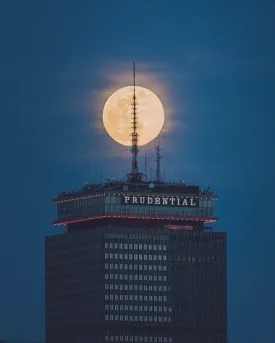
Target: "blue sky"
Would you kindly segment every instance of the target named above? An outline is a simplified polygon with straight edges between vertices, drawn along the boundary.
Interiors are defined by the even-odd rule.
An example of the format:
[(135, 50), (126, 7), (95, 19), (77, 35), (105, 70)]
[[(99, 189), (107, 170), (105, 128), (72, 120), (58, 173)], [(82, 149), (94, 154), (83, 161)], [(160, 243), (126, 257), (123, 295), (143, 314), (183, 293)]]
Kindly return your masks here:
[[(52, 1), (12, 0), (1, 3), (1, 124), (2, 165), (0, 172), (2, 183), (0, 259), (1, 280), (0, 287), (0, 338), (43, 340), (44, 336), (44, 237), (57, 231), (51, 224), (56, 214), (51, 201), (60, 191), (80, 187), (85, 181), (96, 182), (112, 165), (114, 177), (123, 174), (130, 163), (124, 149), (113, 142), (102, 129), (101, 109), (108, 92), (131, 83), (131, 63), (137, 61), (137, 83), (151, 88), (158, 93), (165, 105), (167, 117), (162, 143), (162, 169), (167, 179), (176, 180), (183, 177), (191, 183), (197, 183), (204, 187), (209, 183), (219, 196), (216, 209), (220, 220), (215, 229), (228, 232), (228, 310), (229, 338), (231, 343), (273, 343), (275, 334), (274, 324), (275, 308), (274, 286), (275, 282), (274, 255), (273, 200), (274, 181), (275, 75), (274, 20), (275, 4), (271, 1), (148, 1)], [(147, 151), (152, 157), (152, 146), (148, 146)]]

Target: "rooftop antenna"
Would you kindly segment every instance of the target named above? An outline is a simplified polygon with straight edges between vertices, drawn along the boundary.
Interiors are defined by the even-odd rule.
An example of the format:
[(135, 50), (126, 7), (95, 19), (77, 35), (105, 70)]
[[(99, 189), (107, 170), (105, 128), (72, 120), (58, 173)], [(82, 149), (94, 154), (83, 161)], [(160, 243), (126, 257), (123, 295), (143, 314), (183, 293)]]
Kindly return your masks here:
[(160, 164), (160, 159), (162, 158), (160, 154), (160, 138), (157, 138), (156, 143), (156, 162), (157, 166), (156, 173), (156, 181), (159, 182), (161, 181)]
[(138, 157), (138, 135), (137, 131), (138, 127), (138, 123), (137, 102), (136, 98), (135, 73), (135, 61), (133, 64), (133, 87), (134, 89), (132, 101), (132, 120), (131, 125), (132, 123), (131, 129), (132, 127), (131, 142), (132, 162), (132, 166), (131, 173), (127, 175), (129, 181), (132, 182), (136, 182), (141, 181), (142, 176), (143, 174), (139, 172), (137, 155)]
[(147, 156), (145, 152), (145, 172), (144, 170), (145, 176), (147, 176)]

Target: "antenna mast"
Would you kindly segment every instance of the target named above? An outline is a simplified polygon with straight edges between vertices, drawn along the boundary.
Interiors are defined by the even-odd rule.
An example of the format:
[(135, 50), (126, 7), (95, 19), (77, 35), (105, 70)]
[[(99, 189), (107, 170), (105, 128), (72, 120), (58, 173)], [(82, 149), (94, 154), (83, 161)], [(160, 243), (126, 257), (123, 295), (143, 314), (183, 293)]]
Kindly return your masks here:
[(160, 154), (160, 140), (161, 139), (157, 138), (156, 147), (156, 162), (157, 166), (156, 173), (156, 181), (159, 182), (161, 181), (160, 164), (160, 159), (162, 158)]
[(132, 127), (131, 125), (132, 131), (131, 138), (132, 145), (131, 149), (132, 155), (132, 169), (130, 174), (128, 174), (128, 180), (132, 182), (134, 182), (141, 181), (142, 175), (139, 171), (138, 164), (138, 158), (137, 160), (138, 152), (138, 135), (137, 131), (138, 127), (138, 122), (137, 103), (135, 89), (135, 63), (133, 63), (133, 84), (134, 88), (132, 104), (132, 123), (131, 121)]
[(147, 176), (147, 156), (145, 152), (145, 176)]

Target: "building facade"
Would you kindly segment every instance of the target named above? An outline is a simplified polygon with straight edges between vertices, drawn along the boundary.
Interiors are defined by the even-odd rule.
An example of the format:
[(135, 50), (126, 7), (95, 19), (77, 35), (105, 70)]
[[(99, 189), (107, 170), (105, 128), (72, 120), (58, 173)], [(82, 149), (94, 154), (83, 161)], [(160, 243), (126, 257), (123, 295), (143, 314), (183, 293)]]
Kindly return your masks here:
[(57, 204), (57, 219), (53, 224), (67, 226), (66, 234), (46, 236), (46, 343), (68, 342), (77, 343), (127, 342), (226, 343), (227, 338), (226, 271), (226, 233), (213, 232), (206, 225), (217, 220), (214, 216), (214, 203), (217, 197), (209, 190), (202, 191), (196, 186), (186, 186), (182, 184), (148, 183), (133, 184), (125, 182), (109, 183), (102, 185), (87, 185), (78, 191), (63, 193), (53, 202)]

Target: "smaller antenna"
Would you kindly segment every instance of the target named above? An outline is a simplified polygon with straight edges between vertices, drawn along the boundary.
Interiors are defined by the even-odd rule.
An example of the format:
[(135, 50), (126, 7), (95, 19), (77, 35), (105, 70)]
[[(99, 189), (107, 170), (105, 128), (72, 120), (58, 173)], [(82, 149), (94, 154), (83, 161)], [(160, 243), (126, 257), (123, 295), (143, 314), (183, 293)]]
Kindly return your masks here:
[(144, 174), (145, 172), (145, 176), (147, 176), (147, 156), (145, 152), (145, 170)]
[(156, 173), (156, 181), (159, 182), (161, 181), (160, 163), (160, 161), (161, 157), (162, 158), (160, 154), (160, 138), (157, 138), (156, 143), (156, 162), (157, 166)]

